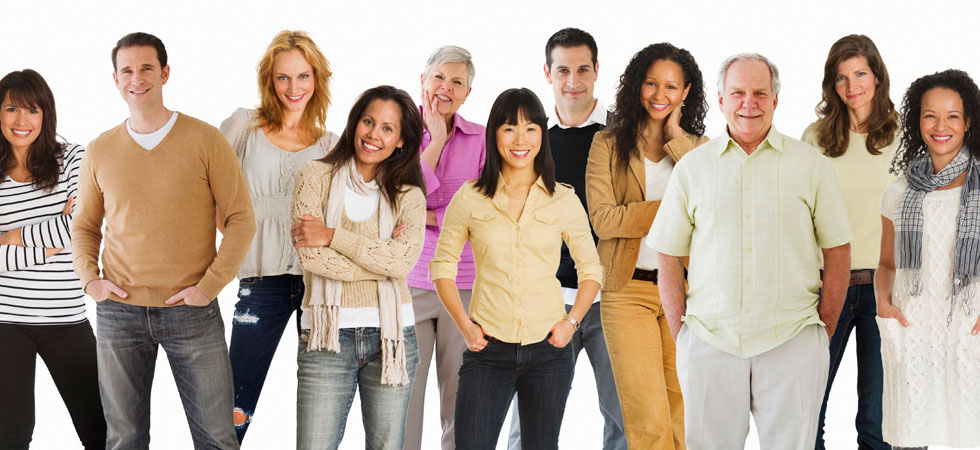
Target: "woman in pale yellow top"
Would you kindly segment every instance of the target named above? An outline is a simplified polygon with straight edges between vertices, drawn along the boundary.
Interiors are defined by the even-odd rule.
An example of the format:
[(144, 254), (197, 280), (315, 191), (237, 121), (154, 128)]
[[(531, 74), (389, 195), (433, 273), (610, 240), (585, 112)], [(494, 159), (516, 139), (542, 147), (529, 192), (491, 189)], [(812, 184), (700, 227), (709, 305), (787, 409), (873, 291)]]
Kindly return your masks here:
[(599, 239), (598, 250), (605, 274), (600, 311), (607, 346), (622, 410), (626, 437), (630, 449), (685, 448), (683, 403), (675, 363), (675, 348), (661, 303), (657, 283), (658, 266), (655, 249), (640, 242), (649, 232), (663, 197), (674, 162), (696, 146), (708, 141), (702, 134), (707, 107), (701, 71), (690, 53), (665, 42), (646, 46), (633, 57), (621, 78), (609, 127), (594, 136), (586, 176), (588, 204), (593, 227)]
[(855, 421), (861, 448), (891, 449), (882, 439), (882, 368), (879, 331), (876, 321), (876, 304), (873, 283), (874, 270), (878, 265), (881, 224), (876, 206), (885, 188), (895, 178), (887, 171), (897, 148), (898, 115), (889, 96), (889, 78), (887, 70), (874, 43), (865, 35), (848, 35), (835, 42), (831, 48), (824, 69), (822, 100), (817, 108), (819, 119), (808, 127), (802, 136), (803, 141), (816, 147), (829, 158), (835, 171), (853, 233), (850, 286), (830, 346), (830, 373), (819, 421), (816, 449), (824, 449), (823, 428), (830, 390), (852, 330), (856, 333), (858, 369), (858, 413)]
[[(449, 203), (430, 270), (438, 295), (466, 341), (456, 400), (455, 437), (458, 449), (493, 449), (515, 390), (519, 400), (522, 446), (531, 449), (557, 449), (559, 431), (574, 369), (574, 358), (568, 343), (601, 286), (602, 273), (585, 211), (571, 187), (555, 183), (553, 162), (548, 141), (546, 112), (537, 97), (529, 89), (509, 89), (499, 96), (492, 107), (487, 124), (486, 162), (479, 180), (465, 184)], [(574, 307), (566, 314), (559, 282), (556, 276), (563, 241), (567, 244), (578, 271), (579, 287)], [(473, 250), (476, 273), (469, 316), (462, 305), (455, 280), (460, 254), (467, 240)]]

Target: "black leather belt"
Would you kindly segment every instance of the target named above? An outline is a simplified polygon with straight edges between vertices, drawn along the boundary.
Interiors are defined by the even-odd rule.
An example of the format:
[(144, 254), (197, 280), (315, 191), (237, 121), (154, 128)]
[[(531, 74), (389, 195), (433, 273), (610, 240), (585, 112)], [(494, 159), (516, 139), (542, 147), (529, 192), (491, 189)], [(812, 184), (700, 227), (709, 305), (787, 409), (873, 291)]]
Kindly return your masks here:
[(633, 280), (648, 281), (657, 284), (658, 276), (658, 272), (656, 269), (651, 271), (637, 268), (635, 268), (632, 277)]

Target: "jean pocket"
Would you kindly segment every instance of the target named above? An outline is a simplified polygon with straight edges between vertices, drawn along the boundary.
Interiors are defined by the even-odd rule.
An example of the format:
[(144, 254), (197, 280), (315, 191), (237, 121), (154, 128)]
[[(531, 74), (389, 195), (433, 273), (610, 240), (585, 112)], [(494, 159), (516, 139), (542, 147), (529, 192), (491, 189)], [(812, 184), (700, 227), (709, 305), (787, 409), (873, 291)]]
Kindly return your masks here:
[(413, 325), (408, 325), (410, 326), (403, 327), (403, 335), (404, 337), (415, 336), (416, 334), (415, 326)]

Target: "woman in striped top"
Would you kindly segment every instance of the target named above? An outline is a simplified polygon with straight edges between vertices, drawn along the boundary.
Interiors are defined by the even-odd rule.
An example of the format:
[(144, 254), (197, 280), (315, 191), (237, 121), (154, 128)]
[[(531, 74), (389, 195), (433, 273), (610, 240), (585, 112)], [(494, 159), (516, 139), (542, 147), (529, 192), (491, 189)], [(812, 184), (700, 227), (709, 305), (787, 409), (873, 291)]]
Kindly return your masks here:
[(79, 437), (86, 449), (105, 448), (106, 428), (98, 389), (95, 339), (85, 313), (84, 295), (77, 276), (73, 272), (70, 245), (70, 228), (78, 171), (84, 149), (77, 145), (59, 143), (56, 139), (56, 118), (53, 95), (47, 84), (37, 72), (28, 69), (7, 74), (0, 83), (0, 221), (0, 359), (5, 368), (0, 376), (0, 449), (28, 449), (34, 425), (34, 387), (36, 355), (41, 356), (66, 404)]

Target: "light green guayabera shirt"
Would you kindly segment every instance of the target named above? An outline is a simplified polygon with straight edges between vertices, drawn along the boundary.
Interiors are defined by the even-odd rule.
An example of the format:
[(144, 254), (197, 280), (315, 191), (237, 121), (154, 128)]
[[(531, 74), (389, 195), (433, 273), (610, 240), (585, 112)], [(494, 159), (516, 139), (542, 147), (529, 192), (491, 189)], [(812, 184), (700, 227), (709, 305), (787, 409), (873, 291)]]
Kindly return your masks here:
[(779, 346), (810, 325), (822, 325), (817, 312), (821, 248), (831, 248), (846, 244), (852, 239), (843, 201), (830, 162), (813, 147), (778, 133), (773, 126), (762, 144), (749, 156), (726, 134), (691, 151), (675, 166), (647, 243), (661, 253), (676, 256), (690, 256), (687, 308), (683, 320), (691, 332), (717, 349), (744, 358), (752, 357)]

